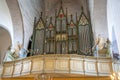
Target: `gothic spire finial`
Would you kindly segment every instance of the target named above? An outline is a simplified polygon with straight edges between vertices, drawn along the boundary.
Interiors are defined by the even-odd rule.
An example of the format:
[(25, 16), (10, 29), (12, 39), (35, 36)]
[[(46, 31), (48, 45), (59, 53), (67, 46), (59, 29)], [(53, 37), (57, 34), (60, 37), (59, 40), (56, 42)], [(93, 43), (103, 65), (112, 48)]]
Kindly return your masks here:
[(71, 21), (73, 17), (73, 16), (71, 13)]
[(81, 6), (81, 9), (83, 13), (83, 6)]
[(63, 1), (61, 0), (61, 8), (63, 4)]
[(50, 18), (50, 22), (52, 22), (52, 15)]
[(76, 24), (78, 20), (77, 15), (77, 11), (76, 13)]
[(43, 14), (41, 11), (41, 16), (42, 18), (42, 14)]
[(57, 15), (57, 9), (55, 9), (55, 18)]
[(36, 16), (34, 19), (34, 27), (36, 23)]
[(66, 10), (66, 16), (68, 12), (67, 11), (67, 7)]

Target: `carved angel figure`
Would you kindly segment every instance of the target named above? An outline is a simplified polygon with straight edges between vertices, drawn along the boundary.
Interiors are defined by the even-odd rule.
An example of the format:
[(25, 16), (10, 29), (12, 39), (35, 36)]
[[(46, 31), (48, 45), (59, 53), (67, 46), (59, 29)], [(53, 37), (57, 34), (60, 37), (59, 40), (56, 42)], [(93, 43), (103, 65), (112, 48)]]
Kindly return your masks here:
[(18, 55), (19, 53), (19, 58), (23, 58), (27, 57), (27, 50), (24, 49), (21, 43), (20, 45), (17, 46), (19, 46), (19, 50)]
[(14, 52), (11, 48), (10, 46), (7, 51), (5, 56), (4, 61), (11, 61), (15, 60), (14, 56), (13, 55)]
[(110, 43), (109, 39), (105, 39), (104, 37), (100, 37), (95, 40), (95, 44), (92, 49), (93, 51), (97, 50), (98, 54), (110, 54), (110, 49), (109, 51), (110, 47)]

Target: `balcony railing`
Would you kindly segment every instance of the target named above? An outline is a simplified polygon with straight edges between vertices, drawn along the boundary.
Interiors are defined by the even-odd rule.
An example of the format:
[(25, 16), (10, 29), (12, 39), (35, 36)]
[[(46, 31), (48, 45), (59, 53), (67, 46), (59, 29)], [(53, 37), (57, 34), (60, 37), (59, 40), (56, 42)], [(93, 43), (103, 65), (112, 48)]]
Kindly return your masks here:
[(101, 76), (108, 76), (112, 74), (113, 72), (112, 64), (112, 59), (110, 58), (103, 58), (87, 57), (79, 55), (67, 54), (62, 55), (64, 54), (59, 55), (55, 54), (56, 55), (52, 54), (50, 56), (50, 54), (48, 55), (40, 55), (29, 57), (22, 59), (14, 61), (8, 62), (6, 62), (4, 63), (2, 68), (0, 68), (0, 73), (2, 77), (11, 77), (27, 75), (31, 74), (50, 73), (56, 73), (60, 74), (58, 73), (69, 74), (77, 74), (84, 75)]

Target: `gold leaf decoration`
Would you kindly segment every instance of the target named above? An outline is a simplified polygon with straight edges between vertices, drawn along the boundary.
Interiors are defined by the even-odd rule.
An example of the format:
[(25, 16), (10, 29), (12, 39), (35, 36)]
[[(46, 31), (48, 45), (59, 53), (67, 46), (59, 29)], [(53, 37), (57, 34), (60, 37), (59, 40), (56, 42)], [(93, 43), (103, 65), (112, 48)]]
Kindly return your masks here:
[(42, 20), (40, 20), (36, 28), (37, 29), (43, 29), (44, 28), (44, 24), (43, 24)]
[(89, 24), (87, 19), (82, 13), (79, 23), (79, 25), (85, 25)]

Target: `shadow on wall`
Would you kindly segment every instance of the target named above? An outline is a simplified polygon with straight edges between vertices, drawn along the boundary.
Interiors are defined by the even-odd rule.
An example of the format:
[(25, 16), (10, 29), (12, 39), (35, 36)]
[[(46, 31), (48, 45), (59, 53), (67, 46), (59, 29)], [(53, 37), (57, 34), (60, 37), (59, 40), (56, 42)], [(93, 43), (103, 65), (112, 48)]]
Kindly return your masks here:
[(1, 64), (5, 56), (5, 54), (9, 46), (11, 46), (12, 42), (11, 41), (10, 33), (4, 28), (0, 26), (0, 64)]
[(114, 59), (119, 60), (120, 60), (120, 56), (118, 48), (118, 45), (115, 33), (114, 27), (112, 27), (112, 54)]

